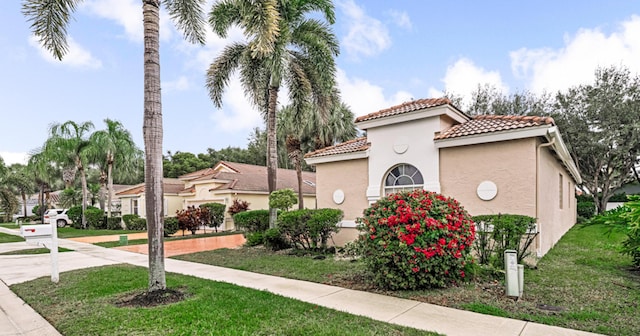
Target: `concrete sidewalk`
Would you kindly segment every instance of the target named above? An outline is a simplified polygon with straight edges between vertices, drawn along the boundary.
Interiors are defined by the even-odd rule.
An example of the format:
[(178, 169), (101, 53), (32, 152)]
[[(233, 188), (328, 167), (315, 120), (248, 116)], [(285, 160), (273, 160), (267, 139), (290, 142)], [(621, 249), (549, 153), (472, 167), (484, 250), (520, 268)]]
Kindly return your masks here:
[[(166, 271), (199, 277), (205, 279), (230, 283), (245, 287), (268, 291), (279, 295), (358, 315), (366, 316), (378, 320), (425, 330), (434, 331), (448, 335), (526, 336), (597, 335), (591, 333), (464, 311), (403, 299), (338, 287), (236, 270), (172, 259), (166, 259), (165, 265)], [(72, 256), (59, 260), (61, 271), (77, 268), (88, 267), (87, 262), (96, 265), (102, 264), (125, 263), (146, 267), (148, 262), (147, 256), (120, 250), (103, 248), (98, 246), (67, 240), (60, 240), (58, 245), (76, 251), (59, 254)], [(9, 285), (37, 278), (44, 275), (44, 260), (48, 260), (48, 255), (34, 256), (0, 256), (0, 278)], [(11, 305), (26, 305), (15, 296), (0, 299), (0, 320), (20, 321), (11, 309)], [(38, 264), (31, 273), (18, 265), (29, 259), (32, 264)], [(0, 335), (33, 335), (17, 329), (14, 334), (3, 333), (0, 328)], [(83, 256), (84, 263), (74, 261), (79, 255)], [(0, 228), (0, 232), (6, 232), (4, 228)], [(31, 315), (38, 315), (32, 310)]]

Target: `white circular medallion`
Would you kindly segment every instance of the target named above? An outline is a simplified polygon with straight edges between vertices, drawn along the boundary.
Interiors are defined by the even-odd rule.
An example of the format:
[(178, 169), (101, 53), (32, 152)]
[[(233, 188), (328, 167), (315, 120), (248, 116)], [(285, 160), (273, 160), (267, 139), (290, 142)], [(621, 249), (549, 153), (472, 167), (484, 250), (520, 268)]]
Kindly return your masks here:
[(477, 190), (477, 194), (480, 199), (487, 201), (492, 200), (497, 194), (497, 187), (495, 183), (491, 181), (483, 181), (478, 185)]
[(407, 137), (405, 136), (399, 136), (395, 141), (393, 145), (393, 150), (398, 154), (402, 154), (406, 152), (409, 146), (409, 141)]
[(341, 204), (344, 202), (345, 196), (344, 192), (340, 189), (338, 189), (334, 191), (333, 196), (333, 200), (335, 204)]

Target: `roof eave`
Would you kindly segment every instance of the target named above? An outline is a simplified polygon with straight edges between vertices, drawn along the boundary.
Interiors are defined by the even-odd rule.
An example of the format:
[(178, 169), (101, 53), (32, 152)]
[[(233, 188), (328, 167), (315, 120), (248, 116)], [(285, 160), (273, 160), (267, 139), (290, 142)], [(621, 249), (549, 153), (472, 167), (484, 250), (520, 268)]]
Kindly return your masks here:
[(577, 184), (582, 184), (582, 179), (580, 173), (563, 140), (558, 128), (554, 126), (548, 129), (547, 138), (550, 142), (554, 141), (552, 146), (562, 162), (574, 179)]
[(369, 149), (354, 152), (337, 154), (325, 155), (314, 157), (305, 158), (305, 162), (309, 165), (315, 165), (323, 163), (342, 161), (352, 160), (359, 159), (368, 158), (369, 154)]

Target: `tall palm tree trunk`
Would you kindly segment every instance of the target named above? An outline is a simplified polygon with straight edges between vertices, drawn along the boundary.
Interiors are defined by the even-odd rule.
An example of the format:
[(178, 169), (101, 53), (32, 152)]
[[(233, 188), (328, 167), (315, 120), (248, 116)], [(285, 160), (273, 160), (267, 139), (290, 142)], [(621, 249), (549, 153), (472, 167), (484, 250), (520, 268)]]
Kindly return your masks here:
[(81, 178), (82, 194), (82, 225), (83, 229), (87, 229), (85, 211), (86, 213), (87, 196), (88, 192), (87, 181), (85, 173), (84, 168), (80, 159), (79, 157), (77, 160), (77, 165), (79, 173)]
[(149, 272), (149, 283), (148, 292), (152, 292), (166, 289), (166, 282), (164, 262), (163, 225), (162, 147), (163, 135), (160, 78), (159, 37), (159, 20), (160, 0), (143, 0), (144, 48), (144, 120), (143, 133), (145, 148), (145, 193), (147, 226), (148, 230)]
[[(279, 87), (275, 85), (270, 85), (269, 90), (267, 118), (267, 169), (269, 194), (276, 190), (277, 180), (277, 144), (276, 121), (276, 109)], [(269, 208), (269, 228), (275, 228), (277, 214), (277, 210), (274, 208)]]
[(110, 155), (108, 159), (107, 172), (107, 203), (106, 207), (107, 209), (107, 217), (110, 218), (111, 216), (112, 192), (113, 194), (113, 178), (112, 174), (113, 162), (112, 155)]

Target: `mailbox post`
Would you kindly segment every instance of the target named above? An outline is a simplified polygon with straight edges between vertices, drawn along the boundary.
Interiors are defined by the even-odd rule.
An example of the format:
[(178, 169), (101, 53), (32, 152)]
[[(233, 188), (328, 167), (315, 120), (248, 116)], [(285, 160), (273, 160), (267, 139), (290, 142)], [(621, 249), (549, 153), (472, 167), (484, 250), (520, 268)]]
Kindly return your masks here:
[(31, 225), (22, 225), (20, 228), (21, 234), (28, 244), (38, 245), (42, 245), (50, 250), (51, 261), (52, 267), (51, 278), (51, 282), (58, 283), (59, 279), (58, 262), (58, 251), (57, 232), (57, 228), (55, 219), (51, 219), (51, 224)]

